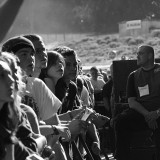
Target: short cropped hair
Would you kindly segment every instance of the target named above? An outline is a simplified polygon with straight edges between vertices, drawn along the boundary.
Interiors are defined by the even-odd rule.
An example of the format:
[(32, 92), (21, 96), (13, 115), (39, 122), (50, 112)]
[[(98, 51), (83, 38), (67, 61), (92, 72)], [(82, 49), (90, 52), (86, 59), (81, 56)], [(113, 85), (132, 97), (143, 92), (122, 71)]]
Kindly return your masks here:
[(64, 58), (70, 56), (75, 56), (78, 60), (76, 52), (72, 49), (66, 46), (59, 46), (55, 48), (52, 50), (56, 51), (61, 54)]
[(152, 46), (148, 45), (142, 45), (140, 46), (139, 47), (139, 48), (143, 48), (146, 52), (147, 53), (151, 53), (154, 61), (154, 50)]
[(98, 73), (99, 73), (99, 69), (95, 66), (94, 66), (90, 68), (90, 71), (94, 71)]

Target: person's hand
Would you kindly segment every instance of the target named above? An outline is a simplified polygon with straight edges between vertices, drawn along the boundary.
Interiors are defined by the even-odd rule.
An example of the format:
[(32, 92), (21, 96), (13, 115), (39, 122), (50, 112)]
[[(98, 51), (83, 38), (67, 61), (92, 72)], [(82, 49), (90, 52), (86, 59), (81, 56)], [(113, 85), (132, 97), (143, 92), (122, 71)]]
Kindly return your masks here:
[(151, 120), (147, 122), (150, 129), (154, 130), (158, 128), (157, 121), (155, 120)]
[(70, 122), (68, 127), (71, 133), (72, 137), (73, 137), (87, 130), (88, 124), (88, 122), (76, 119), (75, 119)]
[(68, 141), (71, 139), (71, 133), (68, 127), (62, 126), (56, 126), (56, 128), (58, 131), (60, 136), (63, 137), (63, 140)]
[(42, 158), (46, 159), (46, 158), (50, 160), (55, 160), (55, 153), (50, 146), (45, 146), (44, 150), (43, 151), (41, 157), (42, 155)]
[(159, 118), (159, 116), (156, 111), (153, 111), (149, 112), (146, 116), (145, 114), (145, 119), (147, 123), (150, 121), (155, 120)]
[(80, 120), (83, 116), (85, 112), (86, 107), (85, 107), (83, 108), (82, 108), (80, 112), (74, 117), (74, 121), (76, 119), (79, 119)]
[(91, 147), (92, 151), (95, 155), (99, 155), (100, 153), (100, 146), (98, 142), (93, 142)]
[(50, 157), (49, 155), (49, 160), (55, 160), (55, 153), (56, 152), (52, 151)]
[(109, 126), (110, 124), (110, 118), (106, 116), (102, 115), (98, 113), (96, 113), (94, 117), (92, 119), (92, 123), (94, 123), (95, 124), (97, 129), (102, 127), (106, 125)]

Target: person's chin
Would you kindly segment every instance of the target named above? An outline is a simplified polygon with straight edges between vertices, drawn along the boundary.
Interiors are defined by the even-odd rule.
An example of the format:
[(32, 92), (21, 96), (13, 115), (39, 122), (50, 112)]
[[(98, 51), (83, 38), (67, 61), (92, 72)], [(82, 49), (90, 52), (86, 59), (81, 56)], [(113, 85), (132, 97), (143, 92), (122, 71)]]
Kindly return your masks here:
[(61, 73), (58, 75), (58, 79), (59, 78), (63, 77), (63, 73)]
[(26, 72), (27, 75), (30, 76), (33, 74), (34, 70), (32, 69), (28, 69)]
[(47, 62), (42, 62), (41, 67), (42, 68), (46, 68), (47, 66)]

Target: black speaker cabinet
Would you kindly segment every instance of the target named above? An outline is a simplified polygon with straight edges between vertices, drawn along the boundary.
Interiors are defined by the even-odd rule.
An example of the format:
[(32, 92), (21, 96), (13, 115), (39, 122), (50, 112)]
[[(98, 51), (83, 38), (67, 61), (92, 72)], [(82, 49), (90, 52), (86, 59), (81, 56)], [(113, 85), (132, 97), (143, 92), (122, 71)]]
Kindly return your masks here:
[[(138, 68), (137, 64), (137, 60), (116, 60), (118, 61), (113, 61), (113, 79), (114, 91), (115, 103), (127, 103), (126, 92), (126, 87), (128, 75), (133, 71), (137, 69)], [(156, 59), (156, 63), (160, 63), (160, 59)]]

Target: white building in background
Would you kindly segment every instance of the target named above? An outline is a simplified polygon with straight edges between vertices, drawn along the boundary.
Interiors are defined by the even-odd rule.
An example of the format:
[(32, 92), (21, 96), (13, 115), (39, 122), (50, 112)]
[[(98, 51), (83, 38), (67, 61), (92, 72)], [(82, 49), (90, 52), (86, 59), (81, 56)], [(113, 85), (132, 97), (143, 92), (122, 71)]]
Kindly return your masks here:
[(120, 37), (131, 36), (139, 36), (143, 35), (148, 36), (150, 35), (151, 31), (159, 29), (160, 31), (160, 21), (156, 20), (133, 20), (131, 21), (124, 21), (119, 23), (119, 35)]

